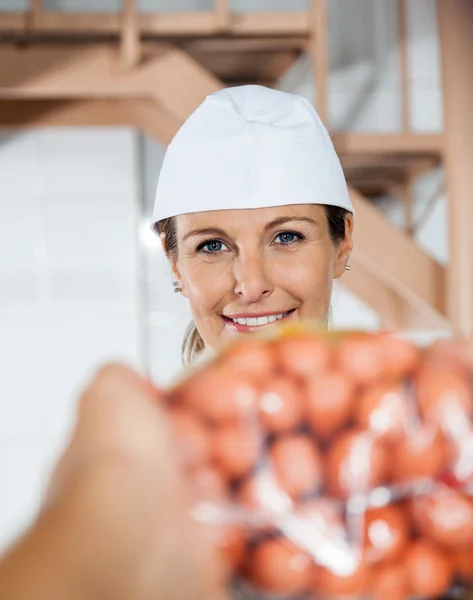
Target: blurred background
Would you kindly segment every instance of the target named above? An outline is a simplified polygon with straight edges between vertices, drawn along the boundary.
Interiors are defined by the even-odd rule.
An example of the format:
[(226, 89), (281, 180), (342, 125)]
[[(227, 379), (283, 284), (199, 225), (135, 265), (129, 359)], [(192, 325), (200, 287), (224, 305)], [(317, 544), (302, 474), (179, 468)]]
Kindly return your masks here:
[(470, 232), (473, 223), (471, 159), (473, 152), (471, 108), (473, 104), (471, 2), (463, 0), (77, 0), (0, 0), (0, 551), (23, 529), (39, 506), (46, 478), (71, 429), (77, 395), (89, 376), (104, 360), (124, 359), (165, 385), (181, 369), (180, 346), (190, 316), (185, 300), (173, 293), (172, 276), (157, 239), (149, 228), (156, 184), (166, 146), (179, 126), (204, 97), (223, 86), (258, 83), (302, 94), (314, 102), (331, 132), (346, 173), (357, 212), (352, 269), (334, 289), (331, 326), (370, 329), (397, 328), (421, 343), (443, 336), (473, 333), (473, 245)]

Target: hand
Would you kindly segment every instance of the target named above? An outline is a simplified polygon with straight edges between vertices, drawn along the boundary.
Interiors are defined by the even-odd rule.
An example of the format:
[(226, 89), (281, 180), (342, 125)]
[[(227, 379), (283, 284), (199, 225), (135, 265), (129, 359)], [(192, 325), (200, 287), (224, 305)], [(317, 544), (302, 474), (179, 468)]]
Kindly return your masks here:
[[(70, 444), (54, 473), (44, 508), (33, 528), (0, 567), (0, 597), (16, 598), (62, 597), (108, 600), (208, 600), (222, 598), (221, 585), (223, 576), (209, 540), (201, 527), (190, 519), (185, 483), (175, 462), (167, 428), (159, 407), (159, 399), (148, 384), (129, 368), (117, 365), (104, 368), (84, 394), (80, 404), (77, 425)], [(18, 580), (8, 589), (8, 581), (15, 569), (30, 582), (23, 596), (18, 594)], [(37, 596), (33, 586), (36, 577), (40, 581)]]

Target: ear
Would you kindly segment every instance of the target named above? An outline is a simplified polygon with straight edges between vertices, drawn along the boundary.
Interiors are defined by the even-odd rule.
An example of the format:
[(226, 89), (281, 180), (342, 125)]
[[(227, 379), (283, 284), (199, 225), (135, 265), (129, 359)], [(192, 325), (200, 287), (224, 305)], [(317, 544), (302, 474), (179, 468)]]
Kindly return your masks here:
[(185, 290), (185, 286), (182, 279), (178, 266), (178, 261), (171, 258), (167, 251), (165, 243), (165, 234), (161, 232), (160, 237), (161, 242), (163, 250), (167, 257), (170, 263), (174, 280), (178, 285), (180, 292), (183, 296), (187, 297), (187, 294)]
[(350, 254), (353, 248), (353, 241), (352, 237), (353, 233), (353, 227), (354, 223), (352, 214), (348, 213), (345, 218), (345, 238), (339, 245), (337, 248), (337, 254), (334, 267), (334, 278), (336, 279), (341, 277), (345, 273)]
[(186, 289), (186, 287), (180, 272), (179, 268), (178, 261), (172, 261), (171, 259), (171, 266), (174, 279), (177, 283), (179, 287), (179, 291), (181, 295), (187, 298), (188, 296)]

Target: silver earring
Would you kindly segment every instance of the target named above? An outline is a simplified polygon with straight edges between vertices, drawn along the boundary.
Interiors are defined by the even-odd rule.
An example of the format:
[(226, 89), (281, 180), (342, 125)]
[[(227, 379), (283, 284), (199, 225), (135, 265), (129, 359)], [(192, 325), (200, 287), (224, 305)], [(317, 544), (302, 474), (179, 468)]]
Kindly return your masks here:
[(179, 293), (181, 291), (181, 287), (180, 289), (178, 282), (175, 281), (173, 284), (174, 288), (174, 293)]
[(347, 271), (351, 271), (351, 267), (350, 265), (346, 265), (345, 268)]

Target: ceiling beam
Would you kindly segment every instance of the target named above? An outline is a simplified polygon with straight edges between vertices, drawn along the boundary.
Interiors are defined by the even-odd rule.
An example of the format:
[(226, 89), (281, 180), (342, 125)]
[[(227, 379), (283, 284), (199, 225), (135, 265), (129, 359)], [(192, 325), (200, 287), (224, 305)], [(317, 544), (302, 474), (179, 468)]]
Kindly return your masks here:
[[(120, 13), (53, 11), (42, 11), (35, 20), (33, 33), (61, 37), (66, 34), (79, 35), (87, 35), (120, 34)], [(266, 36), (285, 35), (308, 36), (310, 29), (309, 13), (305, 11), (273, 12), (252, 12), (230, 13), (225, 33), (238, 36)], [(141, 13), (137, 15), (140, 30), (143, 34), (159, 36), (181, 36), (186, 37), (211, 36), (221, 33), (222, 22), (216, 18), (215, 11), (177, 12), (159, 12)], [(26, 12), (0, 12), (0, 32), (13, 30), (18, 33), (28, 34)]]
[[(216, 91), (222, 87), (222, 83), (200, 64), (181, 49), (167, 44), (154, 44), (152, 49), (146, 46), (142, 62), (135, 68), (125, 72), (121, 67), (117, 50), (106, 45), (81, 46), (68, 44), (62, 45), (59, 53), (56, 44), (22, 48), (15, 46), (3, 46), (0, 64), (0, 98), (122, 98), (153, 98), (165, 108), (183, 120), (208, 94)], [(432, 153), (442, 153), (444, 137), (440, 134), (419, 134), (337, 133), (333, 135), (335, 147), (340, 154), (395, 152), (404, 154), (425, 152)]]
[(276, 86), (281, 76), (291, 68), (298, 56), (298, 51), (287, 51), (267, 52), (259, 51), (249, 53), (243, 52), (193, 53), (194, 58), (208, 70), (221, 80), (233, 83), (245, 80), (255, 83), (260, 83), (263, 77), (268, 81), (272, 82), (272, 86)]
[(190, 53), (217, 53), (224, 52), (228, 53), (251, 52), (266, 52), (295, 51), (303, 52), (307, 47), (308, 43), (304, 38), (293, 36), (276, 37), (232, 37), (198, 38), (191, 40), (185, 40), (180, 42), (180, 46), (186, 51)]
[(165, 146), (169, 144), (182, 123), (180, 119), (168, 112), (154, 101), (149, 99), (124, 99), (99, 99), (85, 100), (0, 100), (0, 129), (26, 129), (48, 127), (134, 127)]
[(345, 154), (339, 155), (344, 168), (391, 169), (407, 170), (411, 174), (418, 174), (438, 166), (439, 162), (439, 157), (436, 153), (428, 154), (422, 154), (410, 153), (406, 154), (394, 153), (365, 153), (358, 152), (353, 154)]
[(130, 106), (135, 105), (137, 101), (111, 99), (89, 100), (0, 100), (0, 128), (29, 129), (33, 128), (70, 126), (105, 127), (125, 127), (136, 126), (130, 115)]
[(127, 115), (137, 129), (142, 133), (149, 136), (159, 143), (168, 146), (177, 132), (182, 123), (180, 119), (154, 102), (147, 100), (129, 103), (127, 110)]
[(63, 47), (59, 53), (56, 46), (43, 46), (27, 49), (8, 46), (3, 49), (0, 64), (0, 98), (41, 99), (115, 98), (119, 99), (146, 98), (153, 99), (183, 122), (205, 97), (221, 88), (221, 82), (183, 51), (170, 45), (154, 46), (154, 53), (145, 57), (140, 65), (131, 70), (124, 71), (121, 67), (117, 51), (107, 46), (97, 45), (84, 48), (79, 46)]
[(414, 243), (411, 238), (388, 221), (381, 212), (355, 190), (350, 188), (350, 194), (356, 212), (355, 219), (356, 224), (354, 248), (352, 258), (387, 287), (403, 299), (414, 311), (422, 314), (438, 326), (447, 326), (445, 294), (446, 269)]
[(5, 12), (0, 12), (0, 32), (5, 33), (21, 33), (23, 34), (28, 32), (29, 22), (29, 11), (20, 12), (18, 11), (7, 11)]
[(443, 134), (438, 133), (389, 133), (339, 132), (331, 132), (331, 136), (338, 154), (351, 153), (397, 153), (402, 154), (437, 153), (439, 154), (443, 152), (444, 144), (444, 138)]
[(236, 12), (231, 14), (231, 24), (227, 31), (234, 35), (248, 36), (283, 35), (297, 35), (308, 36), (310, 32), (310, 13), (306, 11), (262, 12), (250, 11), (252, 12)]

